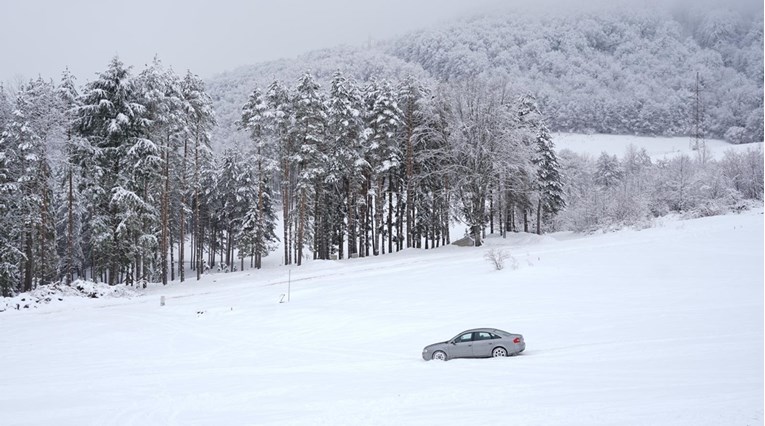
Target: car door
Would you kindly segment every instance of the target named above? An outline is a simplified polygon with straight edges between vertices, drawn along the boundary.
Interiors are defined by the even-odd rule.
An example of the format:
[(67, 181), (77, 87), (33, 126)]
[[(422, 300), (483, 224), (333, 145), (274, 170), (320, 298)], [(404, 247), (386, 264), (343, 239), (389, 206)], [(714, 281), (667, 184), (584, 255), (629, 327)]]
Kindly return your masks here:
[(496, 340), (494, 338), (495, 336), (488, 332), (475, 332), (473, 340), (473, 355), (476, 357), (487, 357), (491, 356), (492, 350), (494, 349)]
[(467, 333), (463, 333), (452, 340), (452, 346), (449, 354), (450, 358), (468, 358), (473, 356), (473, 335), (472, 331)]

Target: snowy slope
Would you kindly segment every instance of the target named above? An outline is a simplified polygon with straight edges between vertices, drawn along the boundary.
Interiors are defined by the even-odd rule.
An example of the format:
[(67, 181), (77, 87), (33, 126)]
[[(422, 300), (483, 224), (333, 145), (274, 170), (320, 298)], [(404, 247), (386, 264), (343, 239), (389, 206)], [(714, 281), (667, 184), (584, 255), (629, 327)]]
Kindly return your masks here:
[[(273, 257), (262, 271), (207, 275), (202, 281), (148, 288), (144, 296), (111, 300), (69, 299), (34, 310), (1, 313), (0, 424), (269, 425), (458, 425), (462, 424), (607, 425), (742, 425), (763, 423), (763, 216), (761, 211), (684, 221), (669, 219), (651, 229), (584, 236), (565, 233), (548, 236), (516, 234), (505, 240), (491, 236), (485, 249), (449, 247), (426, 251), (410, 250), (377, 258), (314, 262), (291, 270), (291, 302), (277, 303), (287, 287), (288, 270)], [(480, 326), (496, 327), (524, 334), (528, 351), (516, 358), (425, 362), (419, 356), (424, 345), (449, 338), (463, 329)], [(491, 247), (506, 247), (514, 255), (518, 268), (494, 271), (482, 255)], [(162, 294), (168, 305), (158, 305)]]
[[(577, 153), (589, 155), (596, 158), (603, 152), (622, 157), (631, 144), (637, 149), (645, 148), (652, 160), (667, 159), (683, 154), (696, 158), (697, 152), (691, 149), (692, 138), (686, 137), (650, 137), (626, 135), (587, 134), (555, 133), (553, 139), (557, 150), (568, 149)], [(749, 149), (762, 151), (763, 142), (737, 145), (720, 140), (709, 139), (705, 141), (710, 158), (721, 160), (727, 150), (741, 152)]]

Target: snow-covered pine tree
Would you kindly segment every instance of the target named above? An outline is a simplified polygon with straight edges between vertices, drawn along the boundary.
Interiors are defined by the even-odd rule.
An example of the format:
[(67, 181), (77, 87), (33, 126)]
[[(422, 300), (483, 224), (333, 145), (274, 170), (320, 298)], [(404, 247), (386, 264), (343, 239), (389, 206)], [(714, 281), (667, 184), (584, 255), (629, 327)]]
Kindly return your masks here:
[(174, 173), (180, 162), (179, 150), (184, 140), (185, 127), (180, 78), (171, 70), (165, 70), (156, 56), (151, 65), (139, 74), (137, 81), (141, 95), (141, 102), (146, 108), (150, 124), (147, 130), (148, 138), (156, 142), (161, 158), (160, 170), (154, 181), (150, 183), (153, 205), (159, 212), (158, 233), (155, 237), (158, 242), (159, 250), (157, 262), (159, 263), (159, 274), (163, 284), (167, 284), (168, 274), (172, 268), (168, 264), (168, 254), (170, 250), (170, 236), (171, 232), (170, 207), (171, 193), (178, 191), (178, 181), (171, 178), (171, 169)]
[(322, 213), (313, 209), (319, 208), (316, 202), (326, 173), (327, 160), (325, 147), (326, 139), (326, 124), (327, 120), (326, 107), (319, 85), (308, 71), (299, 81), (296, 91), (295, 106), (295, 134), (296, 142), (300, 148), (298, 154), (298, 169), (296, 178), (297, 204), (297, 212), (296, 259), (298, 266), (302, 264), (303, 250), (305, 245), (311, 241), (313, 234), (311, 224), (311, 215), (314, 220), (322, 218)]
[[(193, 267), (196, 271), (198, 281), (204, 268), (203, 253), (203, 226), (200, 214), (202, 174), (210, 162), (211, 153), (210, 142), (210, 132), (217, 123), (212, 105), (212, 100), (205, 90), (203, 82), (199, 77), (188, 71), (182, 82), (181, 87), (185, 126), (187, 130), (185, 146), (190, 151), (192, 176), (190, 192), (191, 196), (189, 206), (193, 208), (192, 228), (195, 242), (195, 251), (192, 255)], [(180, 244), (184, 244), (185, 234), (182, 230)], [(184, 209), (180, 210), (184, 216)], [(186, 221), (183, 216), (181, 222)], [(180, 263), (183, 264), (183, 256)]]
[(541, 235), (541, 224), (542, 214), (549, 216), (553, 216), (566, 207), (565, 201), (563, 197), (563, 184), (558, 161), (554, 148), (552, 139), (546, 125), (542, 122), (539, 127), (538, 134), (536, 141), (536, 155), (534, 159), (534, 163), (537, 169), (537, 181), (539, 192), (539, 196), (537, 210), (537, 233)]
[[(563, 185), (558, 161), (551, 136), (544, 117), (540, 111), (535, 98), (529, 95), (525, 95), (518, 100), (518, 119), (523, 135), (524, 142), (532, 148), (532, 161), (535, 171), (533, 178), (535, 182), (533, 190), (528, 192), (535, 192), (536, 204), (536, 232), (541, 235), (541, 224), (543, 216), (547, 217), (555, 215), (565, 207), (565, 202), (563, 198)], [(531, 196), (525, 197), (531, 201)]]
[(57, 143), (56, 132), (60, 125), (54, 86), (50, 83), (39, 78), (23, 85), (17, 97), (13, 114), (4, 137), (7, 139), (6, 164), (17, 173), (14, 176), (20, 198), (18, 205), (21, 222), (16, 224), (22, 234), (19, 249), (24, 252), (25, 258), (21, 268), (23, 275), (22, 291), (28, 291), (40, 284), (47, 284), (56, 279), (57, 254), (55, 248), (55, 220), (52, 189), (53, 181), (51, 164), (49, 158), (48, 147)]
[(21, 290), (22, 263), (25, 255), (21, 249), (22, 234), (21, 230), (22, 216), (21, 201), (22, 197), (18, 180), (20, 174), (18, 140), (29, 136), (19, 135), (25, 128), (20, 128), (16, 125), (11, 126), (9, 114), (0, 135), (0, 226), (4, 231), (0, 233), (0, 294), (5, 297), (12, 296)]
[[(269, 183), (271, 175), (279, 166), (275, 159), (277, 138), (271, 134), (268, 117), (268, 105), (257, 87), (252, 93), (247, 103), (243, 106), (241, 119), (238, 124), (240, 128), (247, 131), (252, 144), (249, 149), (251, 161), (254, 165), (254, 175), (247, 180), (254, 182), (256, 188), (254, 201), (250, 201), (250, 205), (240, 231), (242, 237), (248, 238), (244, 246), (251, 249), (247, 251), (254, 259), (254, 267), (260, 269), (262, 265), (261, 258), (266, 255), (272, 247), (276, 237), (274, 233), (275, 221), (275, 216), (271, 208), (272, 204)], [(240, 255), (243, 259), (245, 251), (240, 249)]]
[(285, 266), (293, 263), (294, 234), (296, 217), (295, 213), (295, 180), (297, 164), (296, 153), (296, 142), (294, 132), (294, 104), (292, 100), (293, 96), (280, 82), (274, 81), (269, 87), (266, 93), (266, 102), (269, 109), (264, 113), (268, 125), (269, 133), (273, 136), (276, 147), (276, 157), (280, 171), (281, 188), (281, 199), (283, 219), (283, 259)]
[(4, 86), (0, 81), (0, 135), (4, 130), (11, 119), (12, 111), (12, 105)]
[(399, 135), (405, 163), (403, 178), (404, 184), (405, 202), (398, 204), (405, 204), (405, 208), (401, 209), (397, 222), (399, 227), (403, 227), (403, 222), (406, 222), (406, 229), (399, 228), (398, 249), (401, 249), (405, 239), (406, 247), (413, 247), (415, 212), (415, 165), (416, 131), (423, 123), (422, 102), (424, 97), (428, 95), (426, 88), (412, 76), (408, 76), (400, 85), (398, 89), (398, 104), (401, 110), (401, 130)]
[(225, 252), (225, 265), (230, 270), (233, 266), (233, 250), (236, 245), (235, 236), (241, 230), (244, 219), (251, 206), (257, 200), (257, 183), (250, 164), (251, 158), (242, 155), (240, 149), (227, 149), (220, 158), (218, 173), (212, 196), (217, 198), (219, 207), (213, 217), (213, 229), (221, 232), (222, 248)]
[(358, 234), (358, 218), (361, 213), (358, 208), (358, 197), (364, 182), (364, 172), (369, 166), (364, 157), (362, 143), (363, 139), (364, 125), (362, 114), (363, 105), (361, 96), (355, 82), (347, 78), (338, 70), (333, 76), (330, 90), (328, 108), (328, 124), (329, 142), (332, 148), (333, 156), (333, 167), (331, 173), (338, 175), (334, 180), (336, 184), (335, 188), (338, 192), (337, 200), (344, 215), (338, 215), (335, 219), (335, 229), (338, 239), (339, 258), (343, 258), (344, 241), (343, 234), (347, 232), (348, 256), (355, 257), (359, 255), (359, 250), (357, 242)]
[[(386, 190), (389, 196), (389, 211), (392, 204), (393, 193), (398, 184), (399, 177), (398, 168), (400, 167), (402, 154), (396, 138), (401, 121), (401, 112), (396, 101), (397, 97), (393, 88), (387, 80), (373, 81), (367, 86), (365, 92), (367, 135), (367, 146), (366, 157), (371, 168), (369, 177), (371, 202), (374, 207), (373, 221), (370, 227), (372, 234), (371, 240), (373, 254), (377, 255), (384, 251), (383, 233), (386, 232), (383, 221)], [(393, 237), (388, 234), (388, 238)]]
[(87, 176), (90, 207), (92, 213), (93, 253), (96, 271), (106, 276), (107, 283), (113, 285), (124, 280), (131, 284), (139, 270), (143, 253), (140, 244), (150, 237), (150, 229), (146, 229), (145, 216), (152, 213), (152, 205), (147, 201), (145, 185), (160, 163), (159, 153), (155, 144), (144, 136), (149, 123), (145, 107), (139, 103), (140, 95), (130, 77), (129, 70), (116, 56), (104, 72), (95, 80), (86, 85), (78, 108), (77, 131), (85, 140), (90, 156), (82, 157), (79, 165)]
[(79, 95), (75, 82), (75, 77), (66, 69), (56, 90), (64, 120), (63, 124), (66, 135), (63, 150), (63, 156), (59, 169), (59, 191), (57, 195), (57, 222), (58, 250), (60, 262), (58, 267), (59, 273), (67, 284), (72, 283), (74, 271), (77, 270), (80, 277), (83, 273), (84, 256), (82, 247), (85, 235), (82, 231), (83, 205), (79, 190), (80, 172), (76, 165), (76, 155), (82, 142), (74, 133), (73, 123), (75, 121)]
[(248, 207), (243, 217), (238, 231), (235, 236), (239, 256), (241, 260), (241, 268), (244, 269), (244, 257), (251, 256), (251, 266), (258, 269), (262, 268), (262, 258), (268, 255), (271, 251), (275, 250), (278, 239), (275, 234), (276, 224), (276, 216), (273, 210), (271, 188), (264, 182), (257, 183), (257, 173), (249, 160), (245, 162), (243, 172), (246, 175), (240, 176), (238, 192), (240, 196), (244, 198)]

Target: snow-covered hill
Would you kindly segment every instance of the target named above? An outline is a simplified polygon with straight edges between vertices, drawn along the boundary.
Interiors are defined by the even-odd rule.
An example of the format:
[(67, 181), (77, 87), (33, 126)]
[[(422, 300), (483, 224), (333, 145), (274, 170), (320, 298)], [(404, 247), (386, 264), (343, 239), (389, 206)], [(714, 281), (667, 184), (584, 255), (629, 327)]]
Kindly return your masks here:
[[(543, 236), (516, 233), (505, 240), (491, 236), (483, 248), (448, 247), (432, 250), (411, 250), (375, 258), (309, 262), (290, 270), (271, 257), (262, 271), (209, 275), (199, 282), (149, 287), (141, 297), (110, 299), (70, 299), (25, 311), (0, 313), (1, 358), (0, 367), (0, 424), (89, 424), (332, 425), (525, 424), (566, 425), (628, 424), (677, 425), (762, 424), (763, 418), (763, 209), (740, 214), (683, 221), (667, 218), (651, 229), (582, 236), (568, 233)], [(521, 357), (425, 363), (420, 357), (422, 347), (476, 326), (490, 326), (524, 334), (528, 348)], [(482, 257), (490, 248), (510, 250), (515, 260), (498, 272)], [(287, 291), (289, 277), (290, 303), (278, 303)]]
[[(627, 135), (585, 134), (557, 133), (553, 137), (557, 150), (567, 149), (580, 154), (585, 154), (595, 158), (603, 152), (621, 157), (626, 153), (630, 144), (639, 150), (645, 148), (649, 156), (654, 160), (671, 158), (683, 154), (696, 158), (699, 153), (691, 148), (694, 139), (687, 137), (651, 137)], [(763, 143), (732, 144), (722, 140), (709, 139), (704, 141), (707, 151), (708, 158), (721, 160), (727, 151), (743, 152), (750, 149), (762, 151)]]

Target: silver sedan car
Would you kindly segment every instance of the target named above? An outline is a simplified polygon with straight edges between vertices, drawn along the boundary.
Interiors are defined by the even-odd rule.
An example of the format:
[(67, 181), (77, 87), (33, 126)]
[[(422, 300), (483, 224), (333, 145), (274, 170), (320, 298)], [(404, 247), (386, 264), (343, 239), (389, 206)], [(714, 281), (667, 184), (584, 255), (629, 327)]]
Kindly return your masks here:
[(502, 330), (490, 328), (478, 328), (464, 331), (448, 341), (428, 345), (423, 349), (422, 356), (425, 360), (445, 360), (461, 358), (503, 357), (517, 355), (525, 350), (525, 343), (522, 335), (510, 333)]

